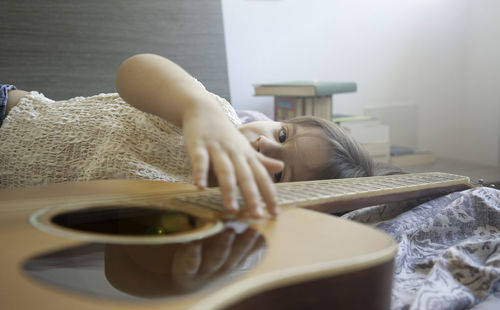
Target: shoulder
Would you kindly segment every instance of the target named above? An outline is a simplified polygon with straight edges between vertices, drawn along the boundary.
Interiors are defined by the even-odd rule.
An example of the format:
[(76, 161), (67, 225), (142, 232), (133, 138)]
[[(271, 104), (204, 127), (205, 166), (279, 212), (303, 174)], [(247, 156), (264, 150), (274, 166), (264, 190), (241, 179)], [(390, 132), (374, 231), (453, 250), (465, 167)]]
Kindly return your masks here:
[(20, 99), (28, 94), (29, 94), (29, 92), (22, 90), (18, 90), (14, 88), (8, 89), (9, 88), (5, 88), (1, 90), (4, 92), (5, 90), (5, 97), (7, 98), (7, 102), (5, 108), (5, 115), (3, 116), (7, 116), (8, 113), (9, 115), (9, 111), (18, 104)]
[(55, 102), (53, 100), (49, 99), (42, 94), (36, 91), (31, 91), (29, 92), (21, 90), (10, 90), (3, 99), (8, 99), (3, 103), (5, 103), (4, 110), (5, 108), (4, 115), (5, 119), (9, 118), (14, 112), (18, 113), (20, 109), (21, 110), (30, 110), (34, 111), (38, 109), (37, 107), (45, 106), (48, 102), (49, 103)]

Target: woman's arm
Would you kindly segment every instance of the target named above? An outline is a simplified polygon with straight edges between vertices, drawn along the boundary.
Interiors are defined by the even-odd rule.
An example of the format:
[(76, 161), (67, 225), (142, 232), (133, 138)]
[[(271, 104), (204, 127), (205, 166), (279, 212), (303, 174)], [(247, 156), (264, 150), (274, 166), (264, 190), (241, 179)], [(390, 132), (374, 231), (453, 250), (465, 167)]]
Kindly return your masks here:
[(193, 109), (196, 110), (198, 105), (201, 103), (208, 107), (216, 108), (216, 104), (206, 102), (208, 96), (199, 83), (180, 67), (166, 58), (157, 55), (149, 54), (142, 54), (131, 57), (122, 63), (116, 75), (116, 88), (121, 97), (130, 104), (143, 111), (157, 115), (182, 128), (183, 117), (186, 112)]
[(275, 188), (269, 174), (281, 171), (283, 163), (256, 152), (247, 140), (227, 118), (214, 96), (210, 94), (184, 70), (169, 60), (160, 56), (148, 54), (141, 54), (128, 59), (120, 66), (116, 78), (116, 88), (121, 97), (130, 104), (143, 111), (157, 115), (182, 128), (186, 148), (192, 163), (194, 183), (200, 187), (206, 187), (208, 172), (211, 163), (222, 193), (224, 204), (228, 211), (235, 211), (239, 207), (236, 200), (238, 187), (251, 214), (255, 217), (261, 217), (260, 196), (264, 201), (272, 215), (277, 213)]

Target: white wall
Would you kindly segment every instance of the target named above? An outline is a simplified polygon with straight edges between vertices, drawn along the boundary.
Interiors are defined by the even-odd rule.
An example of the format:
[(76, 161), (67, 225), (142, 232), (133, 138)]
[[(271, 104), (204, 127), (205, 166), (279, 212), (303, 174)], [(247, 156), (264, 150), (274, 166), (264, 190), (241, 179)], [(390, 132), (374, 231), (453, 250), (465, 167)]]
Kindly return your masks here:
[(500, 61), (500, 1), (495, 0), (468, 1), (468, 10), (466, 36), (464, 87), (463, 118), (463, 134), (462, 143), (463, 157), (483, 159), (487, 162), (494, 162), (493, 155), (497, 154), (496, 160), (500, 164)]
[(493, 165), (500, 164), (500, 75), (500, 1), (491, 0), (280, 0), (222, 0), (231, 97), (233, 103), (237, 109), (256, 109), (272, 116), (272, 97), (253, 97), (253, 83), (316, 79), (340, 81), (354, 81), (358, 83), (358, 92), (334, 96), (335, 113), (361, 114), (366, 105), (384, 105), (417, 104), (419, 113), (418, 136), (418, 147), (434, 151), (438, 156)]

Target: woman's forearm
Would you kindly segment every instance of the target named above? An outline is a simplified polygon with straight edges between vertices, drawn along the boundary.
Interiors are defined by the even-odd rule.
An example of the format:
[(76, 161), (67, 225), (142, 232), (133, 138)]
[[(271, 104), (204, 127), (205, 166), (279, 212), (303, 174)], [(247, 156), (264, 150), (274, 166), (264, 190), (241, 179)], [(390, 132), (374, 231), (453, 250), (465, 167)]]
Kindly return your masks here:
[(191, 110), (198, 110), (200, 107), (196, 105), (203, 104), (205, 109), (212, 106), (217, 109), (217, 105), (214, 100), (203, 87), (203, 86), (178, 65), (163, 57), (151, 54), (142, 54), (131, 57), (122, 63), (117, 73), (115, 82), (118, 93), (126, 102), (143, 111), (157, 115), (182, 128), (182, 121), (185, 114)]

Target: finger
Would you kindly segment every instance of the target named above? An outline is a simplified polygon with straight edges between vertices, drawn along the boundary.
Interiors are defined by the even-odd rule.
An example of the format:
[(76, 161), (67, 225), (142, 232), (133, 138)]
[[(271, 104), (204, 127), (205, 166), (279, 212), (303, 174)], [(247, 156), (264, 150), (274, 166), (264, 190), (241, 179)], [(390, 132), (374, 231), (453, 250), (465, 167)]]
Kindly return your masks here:
[(202, 247), (200, 243), (190, 243), (183, 247), (182, 247), (174, 254), (172, 266), (172, 278), (174, 282), (181, 287), (186, 288), (191, 287), (200, 267), (201, 263), (202, 255)]
[(253, 247), (256, 241), (261, 237), (260, 234), (252, 229), (248, 229), (237, 236), (233, 243), (231, 253), (227, 260), (227, 261), (223, 268), (226, 272), (234, 269), (242, 263), (248, 256), (251, 252), (250, 251)]
[(274, 184), (268, 173), (264, 167), (261, 162), (256, 159), (250, 159), (249, 163), (254, 172), (256, 183), (269, 212), (271, 215), (276, 216), (278, 213), (278, 204), (276, 198), (276, 189)]
[(232, 245), (236, 237), (235, 232), (231, 229), (227, 229), (221, 233), (211, 238), (209, 242), (203, 246), (203, 255), (202, 264), (200, 269), (200, 273), (205, 277), (209, 277), (217, 272), (226, 262), (228, 257), (231, 252)]
[(248, 257), (255, 253), (257, 253), (265, 249), (266, 243), (264, 238), (262, 237), (260, 237), (256, 239), (253, 245), (249, 251)]
[(235, 173), (233, 167), (233, 165), (227, 154), (221, 150), (219, 146), (211, 146), (209, 149), (210, 156), (215, 175), (216, 175), (221, 193), (224, 206), (228, 211), (232, 212), (237, 211), (239, 207), (237, 199), (238, 191), (236, 183)]
[(191, 149), (192, 148), (188, 148), (188, 152), (191, 162), (192, 166), (192, 170), (193, 180), (194, 184), (201, 188), (205, 188), (208, 182), (207, 182), (209, 166), (209, 155), (206, 149), (199, 145)]
[(274, 174), (279, 172), (283, 170), (284, 166), (284, 162), (280, 160), (269, 157), (266, 156), (261, 153), (257, 153), (258, 160), (259, 160), (269, 173)]
[(256, 218), (260, 218), (262, 215), (261, 203), (260, 198), (261, 196), (258, 189), (253, 172), (246, 158), (238, 154), (233, 154), (232, 158), (231, 158), (234, 164), (235, 170), (236, 175), (241, 194), (245, 202), (248, 211), (252, 217)]

